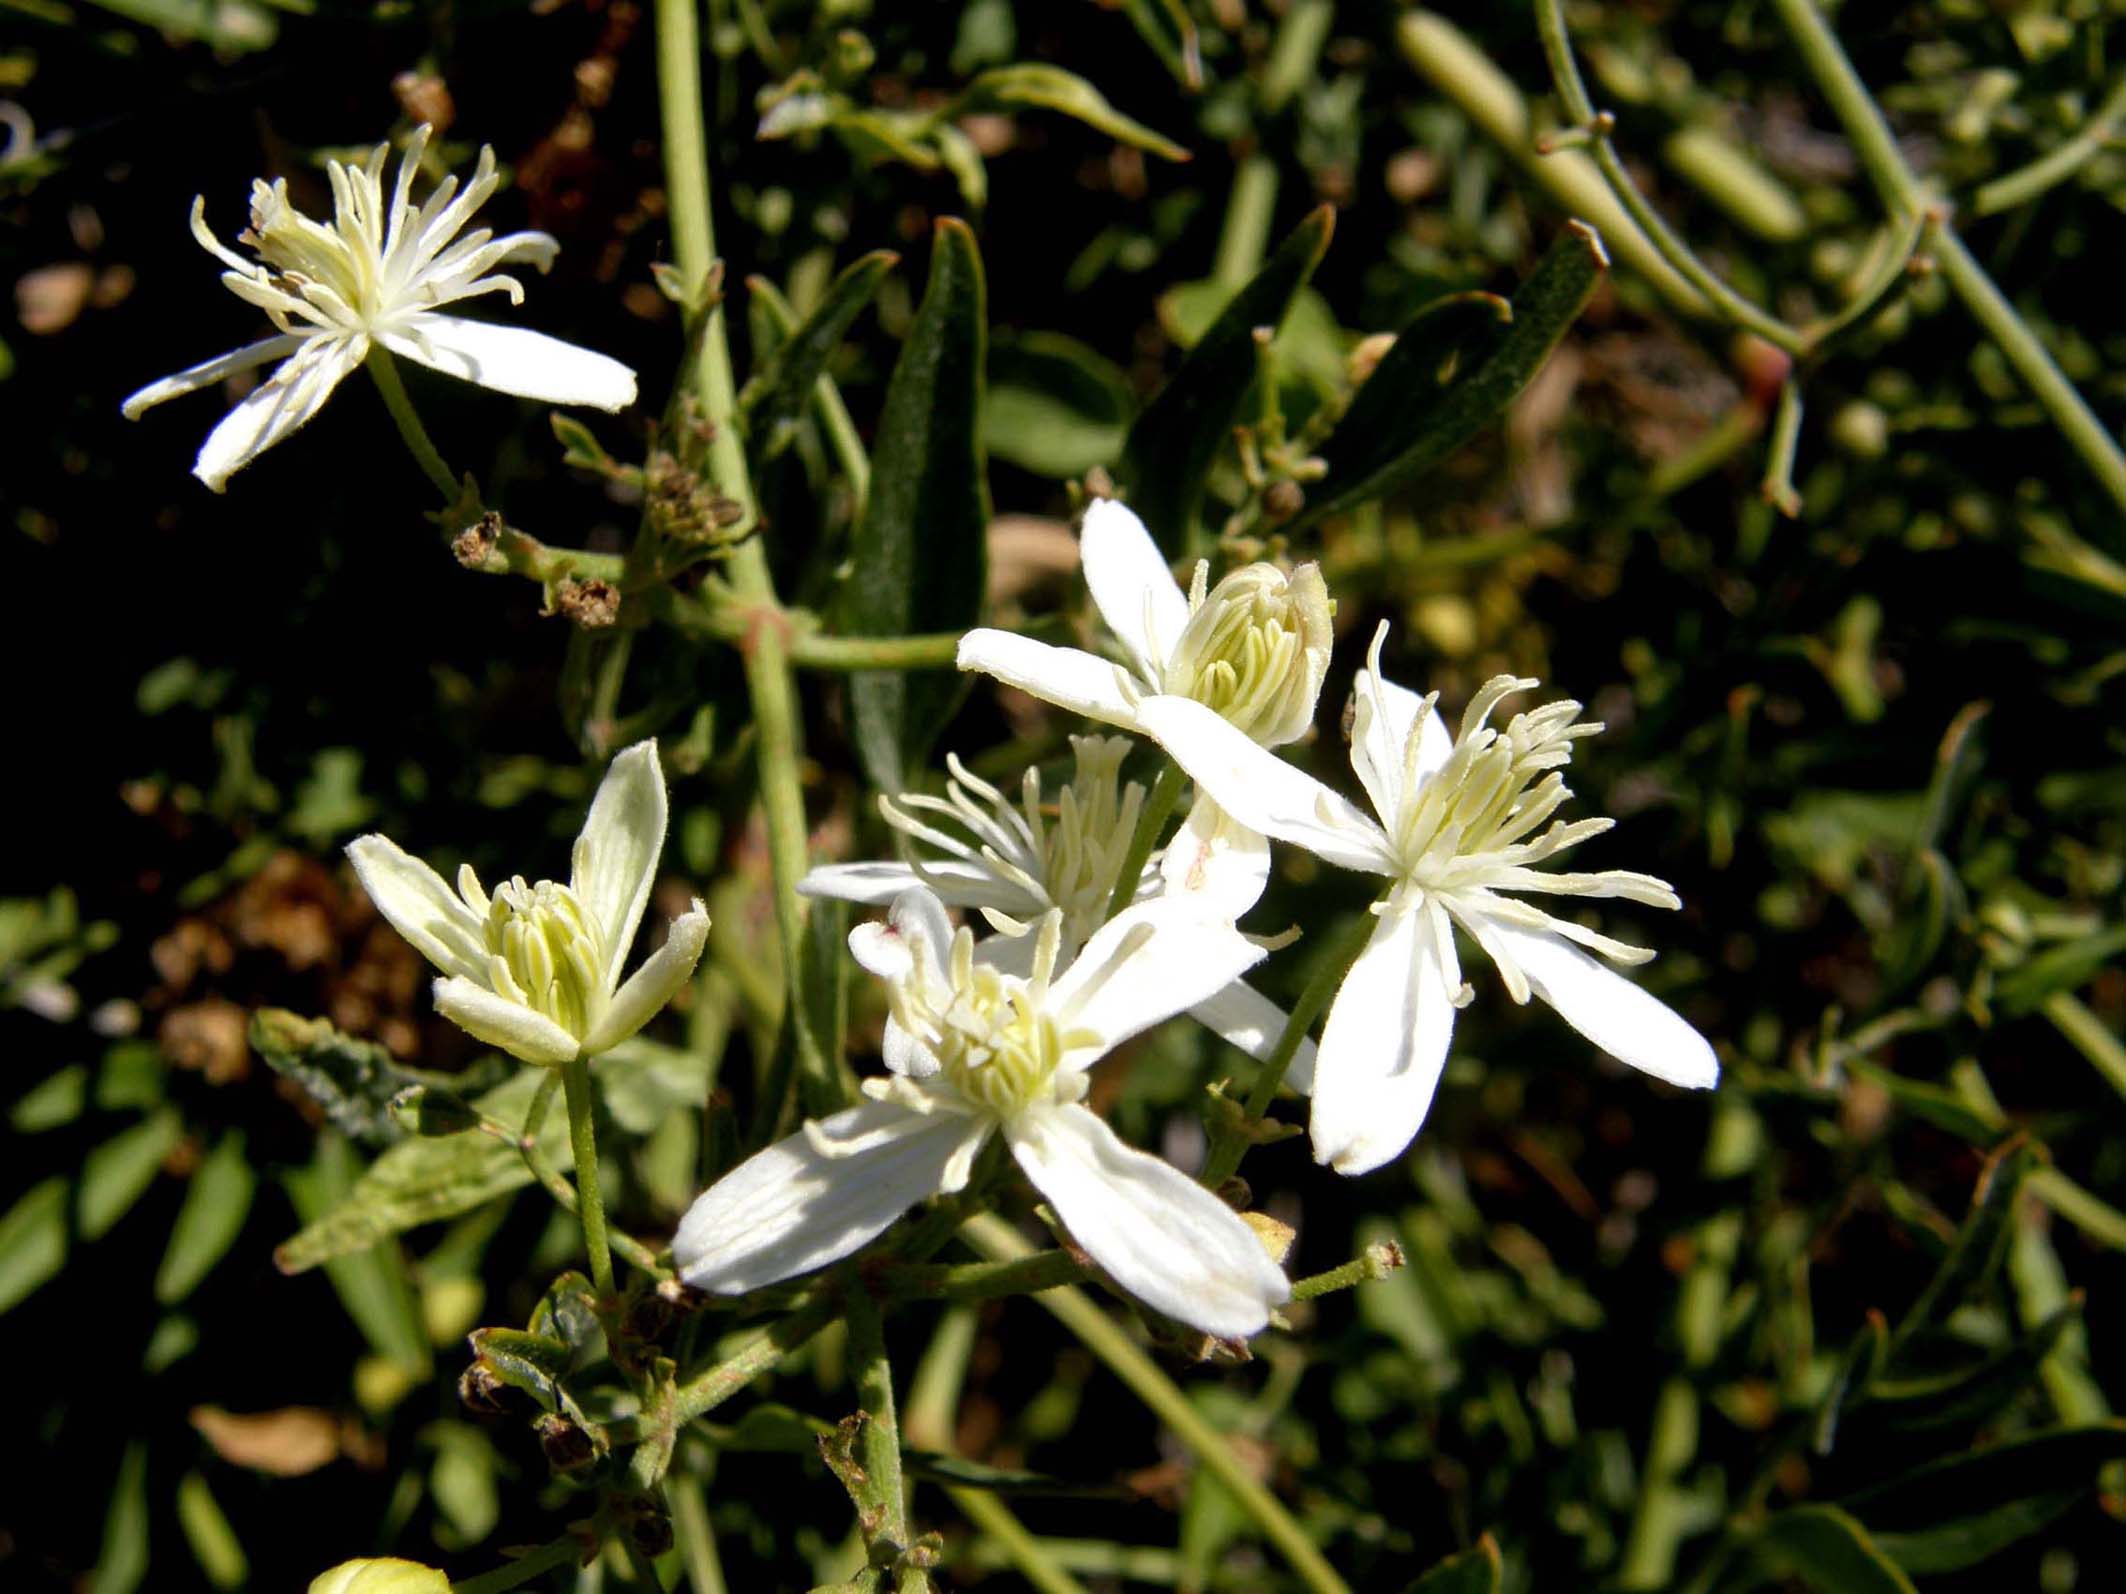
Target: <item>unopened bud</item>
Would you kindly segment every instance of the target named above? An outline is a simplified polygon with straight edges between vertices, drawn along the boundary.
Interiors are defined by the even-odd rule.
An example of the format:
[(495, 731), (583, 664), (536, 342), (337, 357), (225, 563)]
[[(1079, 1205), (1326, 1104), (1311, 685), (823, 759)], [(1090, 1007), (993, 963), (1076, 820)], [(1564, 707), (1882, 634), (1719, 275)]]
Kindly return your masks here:
[(592, 1437), (583, 1427), (566, 1417), (555, 1413), (542, 1414), (532, 1425), (549, 1466), (557, 1473), (565, 1473), (581, 1469), (596, 1458), (597, 1448)]
[(1396, 341), (1396, 333), (1375, 333), (1364, 338), (1352, 348), (1346, 359), (1346, 375), (1354, 387), (1362, 385), (1371, 377), (1381, 360)]
[(442, 1571), (411, 1561), (394, 1558), (369, 1558), (346, 1561), (318, 1575), (309, 1586), (309, 1594), (449, 1594), (450, 1580)]
[(1298, 482), (1285, 478), (1271, 484), (1264, 494), (1264, 510), (1271, 522), (1280, 524), (1293, 518), (1304, 506), (1305, 494)]
[(1273, 747), (1298, 739), (1311, 727), (1331, 648), (1333, 609), (1317, 564), (1302, 564), (1288, 576), (1271, 563), (1254, 563), (1231, 573), (1205, 593), (1206, 567), (1200, 565), (1190, 598), (1191, 615), (1166, 666), (1164, 690), (1203, 702), (1263, 746)]

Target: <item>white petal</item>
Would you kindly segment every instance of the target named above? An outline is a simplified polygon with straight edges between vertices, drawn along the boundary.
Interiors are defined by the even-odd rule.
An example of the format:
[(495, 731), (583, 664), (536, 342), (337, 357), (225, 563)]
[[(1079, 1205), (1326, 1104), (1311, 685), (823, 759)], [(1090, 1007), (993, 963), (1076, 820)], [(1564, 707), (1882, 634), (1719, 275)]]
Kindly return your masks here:
[[(1275, 1048), (1289, 1021), (1289, 1014), (1244, 981), (1235, 981), (1189, 1009), (1190, 1015), (1239, 1050), (1260, 1061), (1266, 1061)], [(1311, 1039), (1302, 1038), (1283, 1076), (1283, 1083), (1301, 1094), (1311, 1093), (1316, 1066), (1316, 1045)]]
[(690, 979), (703, 951), (711, 920), (698, 898), (689, 912), (674, 921), (662, 946), (621, 985), (583, 1043), (584, 1052), (594, 1055), (610, 1049), (631, 1036), (660, 1011)]
[(1206, 795), (1198, 794), (1181, 829), (1163, 851), (1159, 866), (1166, 896), (1193, 899), (1211, 913), (1234, 921), (1244, 916), (1260, 898), (1266, 886), (1271, 864), (1268, 838), (1234, 819)]
[(1710, 1043), (1677, 1013), (1633, 982), (1557, 935), (1515, 927), (1491, 920), (1486, 929), (1506, 946), (1536, 995), (1556, 1010), (1573, 1028), (1610, 1055), (1671, 1084), (1689, 1088), (1710, 1088), (1718, 1082), (1719, 1066)]
[(797, 891), (807, 897), (836, 899), (872, 906), (889, 905), (901, 892), (923, 883), (913, 869), (902, 862), (859, 862), (815, 866), (798, 882)]
[(294, 352), (305, 340), (300, 334), (283, 334), (260, 341), (201, 363), (142, 388), (123, 401), (122, 412), (128, 419), (136, 419), (147, 409), (166, 400), (219, 382), (233, 374), (281, 359)]
[(1404, 761), (1410, 733), (1424, 714), (1416, 774), (1420, 784), (1438, 770), (1452, 751), (1452, 736), (1436, 710), (1428, 707), (1424, 697), (1380, 676), (1379, 657), (1388, 629), (1383, 621), (1372, 643), (1367, 668), (1359, 672), (1354, 683), (1354, 714), (1349, 761), (1380, 816), (1389, 822), (1412, 793), (1404, 791)]
[(1067, 1028), (1088, 1030), (1098, 1037), (1097, 1047), (1070, 1059), (1075, 1066), (1090, 1062), (1129, 1037), (1214, 995), (1265, 956), (1263, 949), (1188, 899), (1155, 898), (1134, 906), (1102, 926), (1053, 985), (1047, 1006)]
[(619, 969), (629, 952), (649, 896), (663, 848), (667, 823), (667, 795), (654, 740), (643, 740), (618, 754), (607, 769), (574, 847), (570, 887), (603, 933), (608, 961), (605, 988), (610, 994), (617, 984)]
[(905, 863), (878, 861), (814, 866), (799, 883), (797, 890), (805, 896), (839, 899), (874, 906), (892, 903), (902, 892), (918, 886), (928, 887), (947, 905), (964, 908), (994, 908), (1014, 916), (1037, 915), (1049, 905), (982, 866), (958, 860), (925, 860), (919, 869)]
[(612, 358), (530, 330), (424, 311), (407, 324), (418, 337), (395, 331), (381, 334), (381, 339), (393, 352), (445, 373), (506, 393), (550, 403), (586, 405), (616, 412), (636, 402), (635, 372)]
[(1122, 687), (1124, 672), (1114, 663), (1078, 649), (1051, 646), (1016, 634), (990, 628), (978, 628), (963, 635), (956, 654), (959, 669), (984, 673), (1043, 700), (1103, 722), (1129, 727), (1134, 724), (1134, 707)]
[[(713, 1293), (737, 1294), (815, 1270), (846, 1257), (873, 1239), (913, 1204), (939, 1192), (948, 1166), (967, 1139), (987, 1132), (987, 1124), (956, 1113), (919, 1114), (896, 1102), (868, 1102), (818, 1122), (748, 1158), (696, 1200), (683, 1218), (673, 1242), (673, 1257), (685, 1283)], [(814, 1142), (815, 1135), (846, 1148), (844, 1156), (824, 1155)]]
[(572, 1061), (581, 1049), (579, 1042), (554, 1021), (463, 976), (434, 981), (433, 996), (437, 1009), (467, 1033), (526, 1062), (554, 1067)]
[(1314, 1076), (1310, 1133), (1316, 1160), (1346, 1174), (1365, 1173), (1399, 1156), (1414, 1137), (1431, 1104), (1444, 1065), (1455, 1013), (1431, 914), (1420, 911), (1384, 915), (1336, 995), (1324, 1029)]
[(1137, 728), (1156, 740), (1227, 813), (1244, 825), (1303, 848), (1341, 867), (1382, 875), (1400, 872), (1381, 826), (1334, 791), (1255, 742), (1208, 707), (1189, 699), (1163, 695), (1145, 699), (1137, 708)]
[(1289, 1283), (1248, 1226), (1218, 1198), (1168, 1164), (1124, 1145), (1102, 1121), (1082, 1106), (1047, 1106), (1023, 1111), (1006, 1130), (1015, 1157), (1076, 1240), (1123, 1289), (1161, 1314), (1219, 1337), (1245, 1337), (1263, 1329), (1271, 1309), (1289, 1299)]
[(435, 966), (448, 974), (484, 981), (486, 960), (481, 920), (428, 864), (410, 855), (384, 835), (368, 833), (347, 845), (346, 853), (371, 901), (396, 931)]
[(882, 1059), (889, 1072), (911, 1078), (928, 1078), (938, 1073), (942, 1066), (936, 1055), (895, 1019), (889, 1016), (885, 1023), (882, 1041)]
[(907, 977), (918, 959), (926, 959), (929, 971), (940, 971), (945, 967), (954, 933), (941, 901), (926, 887), (917, 884), (896, 895), (886, 924), (868, 923), (853, 927), (847, 940), (855, 960), (874, 976), (891, 981)]
[(216, 426), (199, 453), (192, 473), (214, 491), (224, 491), (229, 476), (311, 419), (339, 384), (365, 359), (368, 345), (366, 337), (309, 337), (273, 374), (250, 393)]
[(1157, 680), (1188, 619), (1188, 603), (1167, 562), (1137, 515), (1115, 500), (1097, 500), (1085, 512), (1081, 534), (1081, 563), (1087, 586), (1108, 627), (1132, 653), (1146, 679)]

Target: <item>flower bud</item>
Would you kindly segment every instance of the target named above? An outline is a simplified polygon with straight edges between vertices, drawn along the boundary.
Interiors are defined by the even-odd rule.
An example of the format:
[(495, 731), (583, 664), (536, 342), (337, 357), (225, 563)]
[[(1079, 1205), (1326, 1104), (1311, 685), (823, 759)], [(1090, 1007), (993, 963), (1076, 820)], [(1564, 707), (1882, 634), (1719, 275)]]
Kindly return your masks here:
[(1271, 563), (1255, 563), (1232, 572), (1205, 595), (1205, 566), (1200, 565), (1190, 598), (1191, 616), (1166, 666), (1164, 690), (1203, 702), (1263, 746), (1276, 746), (1298, 739), (1311, 725), (1332, 645), (1332, 606), (1317, 564), (1304, 563), (1288, 576)]
[(309, 1594), (448, 1594), (450, 1583), (443, 1571), (410, 1561), (394, 1558), (367, 1558), (346, 1561), (318, 1575), (309, 1586)]

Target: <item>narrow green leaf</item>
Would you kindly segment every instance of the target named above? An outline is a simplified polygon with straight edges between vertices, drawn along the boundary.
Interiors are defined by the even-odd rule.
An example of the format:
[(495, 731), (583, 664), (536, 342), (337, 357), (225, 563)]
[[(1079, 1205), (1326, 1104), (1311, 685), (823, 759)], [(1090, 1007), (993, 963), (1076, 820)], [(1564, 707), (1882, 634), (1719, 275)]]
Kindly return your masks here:
[[(963, 222), (948, 217), (938, 221), (927, 289), (892, 375), (873, 450), (874, 470), (865, 512), (852, 541), (851, 573), (840, 608), (843, 627), (851, 635), (885, 635), (958, 630), (979, 622), (986, 580), (986, 533), (989, 505), (980, 435), (986, 323), (984, 272), (974, 235)], [(959, 700), (965, 684), (957, 674), (878, 672), (855, 675), (851, 683), (857, 750), (874, 785), (901, 790)]]
[(190, 1181), (156, 1277), (156, 1298), (162, 1305), (173, 1305), (185, 1298), (221, 1259), (241, 1232), (255, 1194), (256, 1176), (247, 1158), (243, 1133), (231, 1130), (202, 1162)]
[(87, 1102), (88, 1072), (85, 1065), (75, 1064), (61, 1068), (20, 1097), (10, 1110), (9, 1123), (16, 1132), (24, 1134), (39, 1133), (62, 1127), (78, 1118)]
[(1922, 1575), (1951, 1571), (1975, 1564), (2037, 1531), (2066, 1511), (2094, 1485), (2096, 1471), (2103, 1464), (2126, 1456), (2126, 1421), (2054, 1430), (1968, 1454), (1954, 1454), (1847, 1497), (1841, 1504), (1865, 1524), (1876, 1545), (1907, 1572)]
[(1580, 313), (1610, 263), (1598, 234), (1583, 222), (1573, 221), (1507, 306), (1488, 296), (1465, 296), (1419, 316), (1405, 329), (1357, 394), (1344, 418), (1318, 451), (1329, 474), (1310, 495), (1298, 524), (1343, 512), (1404, 485), (1440, 464), (1496, 419), (1535, 376)]
[(98, 1561), (87, 1583), (88, 1594), (130, 1594), (140, 1585), (148, 1569), (150, 1513), (147, 1495), (147, 1448), (145, 1440), (135, 1439), (125, 1447), (109, 1497)]
[(236, 1533), (215, 1498), (205, 1478), (196, 1471), (186, 1473), (177, 1486), (175, 1504), (179, 1524), (206, 1579), (214, 1588), (228, 1590), (240, 1588), (248, 1576), (248, 1562)]
[(1470, 1549), (1447, 1558), (1428, 1570), (1407, 1588), (1406, 1594), (1498, 1594), (1502, 1586), (1503, 1568), (1499, 1551), (1491, 1536), (1486, 1534)]
[(1186, 161), (1191, 157), (1184, 147), (1116, 110), (1090, 82), (1061, 68), (1039, 64), (1016, 64), (984, 71), (971, 82), (961, 98), (962, 111), (1035, 107), (1058, 111), (1127, 144), (1172, 161)]
[(1130, 429), (1119, 474), (1133, 507), (1170, 557), (1188, 552), (1195, 545), (1197, 520), (1212, 459), (1229, 440), (1231, 428), (1257, 373), (1257, 328), (1277, 328), (1325, 252), (1334, 227), (1334, 211), (1325, 205), (1311, 213), (1278, 247), (1259, 273), (1237, 292)]
[(2000, 1140), (2004, 1126), (2002, 1119), (1977, 1109), (1959, 1093), (1950, 1088), (1905, 1076), (1871, 1062), (1857, 1059), (1846, 1064), (1851, 1073), (1882, 1088), (1903, 1111), (1972, 1145), (1989, 1146)]
[(2016, 1016), (2034, 1010), (2054, 991), (2079, 989), (2090, 981), (2099, 970), (2126, 951), (2126, 926), (2117, 926), (2053, 946), (2003, 974), (1995, 987), (1994, 1000), (2002, 1012)]
[(1847, 1407), (1860, 1400), (1887, 1355), (1888, 1331), (1883, 1313), (1871, 1309), (1861, 1329), (1850, 1342), (1817, 1410), (1811, 1440), (1818, 1454), (1828, 1454), (1833, 1450), (1842, 1415)]
[(1910, 1338), (1930, 1324), (1944, 1319), (1993, 1276), (2004, 1257), (2017, 1196), (2038, 1161), (2038, 1154), (2028, 1142), (2019, 1139), (2006, 1144), (1989, 1159), (1980, 1175), (1970, 1210), (1939, 1270), (1890, 1338), (1892, 1358)]
[(1777, 1512), (1767, 1520), (1751, 1548), (1766, 1574), (1794, 1579), (1820, 1594), (1913, 1594), (1913, 1585), (1899, 1566), (1881, 1551), (1858, 1520), (1834, 1506), (1808, 1505)]
[(0, 1313), (7, 1311), (54, 1276), (64, 1264), (68, 1248), (68, 1190), (65, 1178), (55, 1175), (30, 1188), (0, 1219)]
[(1870, 1427), (1878, 1425), (1912, 1433), (1975, 1428), (1992, 1418), (2020, 1394), (2036, 1385), (2045, 1359), (2052, 1354), (2066, 1332), (2080, 1323), (2081, 1303), (2078, 1297), (2043, 1322), (2038, 1328), (1972, 1366), (1951, 1373), (1919, 1378), (1877, 1380), (1868, 1391), (1866, 1403), (1857, 1417)]
[(1043, 475), (1060, 479), (1077, 477), (1096, 466), (1112, 464), (1125, 444), (1135, 405), (1125, 374), (1097, 352), (1059, 333), (1031, 332), (994, 340), (990, 352), (983, 436), (989, 454)]
[(77, 1192), (77, 1218), (81, 1238), (92, 1241), (101, 1238), (145, 1193), (166, 1157), (176, 1146), (183, 1133), (182, 1117), (174, 1107), (167, 1107), (92, 1150), (85, 1159)]
[(252, 1047), (278, 1073), (300, 1086), (326, 1113), (337, 1129), (368, 1145), (387, 1145), (401, 1139), (404, 1131), (389, 1109), (394, 1098), (410, 1087), (429, 1084), (457, 1093), (476, 1091), (496, 1081), (505, 1070), (490, 1061), (465, 1075), (442, 1075), (400, 1064), (379, 1044), (342, 1034), (325, 1019), (308, 1019), (287, 1010), (266, 1007), (253, 1014), (249, 1036)]
[[(788, 446), (825, 368), (855, 319), (872, 300), (885, 276), (900, 258), (890, 251), (880, 250), (864, 255), (836, 276), (819, 304), (774, 350), (748, 384), (742, 399), (758, 459), (773, 459)], [(773, 285), (757, 277), (748, 279), (748, 289), (757, 296), (774, 293)]]
[[(429, 1347), (419, 1305), (397, 1245), (380, 1243), (389, 1238), (389, 1231), (379, 1231), (313, 1260), (325, 1262), (328, 1277), (347, 1312), (377, 1354), (415, 1377), (425, 1377), (430, 1367)], [(356, 1206), (358, 1158), (346, 1138), (328, 1130), (321, 1133), (311, 1167), (290, 1171), (285, 1184), (299, 1216), (314, 1228), (325, 1213)], [(443, 1143), (416, 1140), (397, 1150), (418, 1149)]]

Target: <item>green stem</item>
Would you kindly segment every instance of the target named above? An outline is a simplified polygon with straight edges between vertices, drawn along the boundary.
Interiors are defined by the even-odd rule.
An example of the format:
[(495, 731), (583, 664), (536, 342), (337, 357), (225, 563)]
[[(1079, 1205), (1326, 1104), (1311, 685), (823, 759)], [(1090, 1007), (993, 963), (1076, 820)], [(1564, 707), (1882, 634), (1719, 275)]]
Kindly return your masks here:
[(1761, 493), (1764, 499), (1787, 518), (1797, 518), (1802, 506), (1800, 497), (1793, 484), (1792, 475), (1803, 412), (1800, 384), (1790, 377), (1781, 386), (1773, 423)]
[(2126, 73), (2122, 73), (2098, 109), (2078, 132), (2041, 157), (2016, 170), (1983, 184), (1974, 194), (1971, 209), (1976, 216), (1989, 216), (2033, 199), (2068, 178), (2105, 149), (2117, 124), (2126, 114)]
[(1178, 765), (1169, 761), (1162, 770), (1140, 816), (1129, 846), (1113, 886), (1107, 908), (1107, 917), (1112, 918), (1131, 905), (1135, 898), (1143, 870), (1187, 782), (1187, 777)]
[(1292, 1300), (1300, 1301), (1385, 1278), (1404, 1265), (1404, 1257), (1399, 1247), (1392, 1244), (1378, 1244), (1368, 1247), (1364, 1253), (1339, 1267), (1292, 1282)]
[(1295, 1004), (1273, 1052), (1259, 1072), (1246, 1099), (1244, 1117), (1238, 1124), (1221, 1130), (1213, 1140), (1199, 1181), (1213, 1189), (1234, 1175), (1251, 1140), (1251, 1130), (1266, 1114), (1304, 1037), (1322, 1011), (1369, 940), (1377, 921), (1369, 912), (1353, 920), (1314, 973)]
[[(1219, 1483), (1289, 1564), (1303, 1586), (1317, 1594), (1348, 1594), (1348, 1586), (1323, 1556), (1310, 1535), (1235, 1454), (1189, 1399), (1140, 1347), (1081, 1290), (1065, 1285), (1034, 1297), (1054, 1315), (1164, 1423)], [(1020, 1261), (1035, 1250), (1000, 1218), (984, 1213), (965, 1224), (960, 1235), (976, 1250), (997, 1261)]]
[(844, 673), (868, 670), (940, 669), (954, 667), (962, 632), (932, 633), (879, 637), (843, 637), (822, 634), (810, 628), (818, 622), (804, 609), (767, 609), (734, 601), (716, 601), (707, 587), (699, 601), (666, 592), (658, 596), (658, 615), (684, 634), (700, 639), (745, 643), (765, 624), (778, 624), (788, 632), (782, 643), (791, 666)]
[(1278, 169), (1273, 159), (1257, 152), (1244, 158), (1236, 169), (1213, 269), (1213, 279), (1224, 288), (1237, 290), (1253, 277), (1263, 262), (1273, 217), (1278, 186)]
[[(1935, 252), (1943, 278), (1981, 328), (1996, 343), (2050, 419), (2116, 505), (2126, 511), (2126, 455), (1953, 230), (1942, 227)], [(1814, 0), (1772, 0), (1816, 86), (1834, 112), (1886, 208), (1899, 220), (1927, 207), (1928, 196), (1899, 151), (1888, 126)]]
[(588, 1060), (580, 1055), (562, 1068), (572, 1143), (575, 1155), (578, 1213), (586, 1244), (594, 1289), (600, 1298), (611, 1298), (615, 1287), (603, 1202), (599, 1186), (597, 1151), (593, 1121), (593, 1101)]
[[(831, 1102), (848, 1094), (840, 1073), (808, 1022), (801, 994), (805, 906), (796, 889), (810, 862), (798, 757), (798, 718), (788, 653), (787, 622), (781, 618), (764, 548), (756, 535), (733, 549), (725, 571), (733, 595), (760, 614), (740, 645), (757, 738), (756, 759), (773, 879), (776, 916), (790, 996), (784, 1021), (793, 1025), (799, 1075), (813, 1102)], [(716, 258), (701, 83), (696, 0), (656, 0), (659, 92), (675, 262), (686, 291), (698, 305), (704, 299)], [(706, 419), (714, 428), (708, 443), (710, 469), (718, 491), (741, 506), (741, 519), (728, 529), (736, 537), (756, 523), (757, 514), (743, 452), (723, 307), (720, 302), (701, 306), (703, 319), (691, 379)]]
[(841, 1319), (842, 1304), (838, 1294), (830, 1292), (803, 1309), (785, 1317), (741, 1345), (731, 1356), (676, 1389), (672, 1409), (674, 1424), (683, 1424), (699, 1418), (776, 1366), (789, 1353), (807, 1343), (830, 1324)]
[(1088, 1594), (1084, 1586), (1053, 1561), (1044, 1547), (996, 1496), (988, 1491), (962, 1486), (946, 1485), (945, 1492), (969, 1523), (992, 1542), (1031, 1588), (1042, 1594)]
[(1039, 1291), (1084, 1280), (1087, 1270), (1070, 1252), (1050, 1249), (1016, 1261), (963, 1264), (946, 1266), (904, 1265), (881, 1268), (875, 1281), (888, 1299), (938, 1299), (962, 1302), (983, 1301)]
[(490, 1572), (451, 1584), (453, 1594), (499, 1594), (533, 1580), (551, 1570), (583, 1559), (585, 1548), (582, 1540), (566, 1535)]
[(2059, 990), (2046, 997), (2041, 1005), (2043, 1013), (2121, 1096), (2126, 1096), (2126, 1047), (2108, 1026), (2071, 991)]
[[(886, 1351), (878, 1302), (860, 1284), (849, 1291), (845, 1319), (849, 1328), (849, 1349), (864, 1423), (859, 1436), (863, 1480), (855, 1490), (865, 1537), (877, 1556), (896, 1559), (910, 1547), (906, 1487), (902, 1473), (901, 1440), (890, 1360)], [(897, 1586), (907, 1594), (929, 1590), (928, 1576), (918, 1568), (902, 1566)]]
[(695, 1594), (728, 1594), (701, 1479), (674, 1471), (667, 1474), (662, 1482), (687, 1575)]
[(464, 492), (464, 485), (453, 473), (430, 438), (402, 384), (391, 353), (379, 343), (371, 343), (365, 364), (404, 442), (423, 471), (449, 504), (456, 504)]
[(1728, 318), (1790, 353), (1801, 354), (1806, 344), (1802, 334), (1741, 296), (1707, 267), (1641, 193), (1620, 160), (1609, 136), (1610, 120), (1596, 111), (1574, 58), (1560, 0), (1536, 0), (1537, 26), (1555, 85), (1566, 114), (1577, 127), (1587, 129), (1594, 163), (1619, 203), (1672, 268)]

